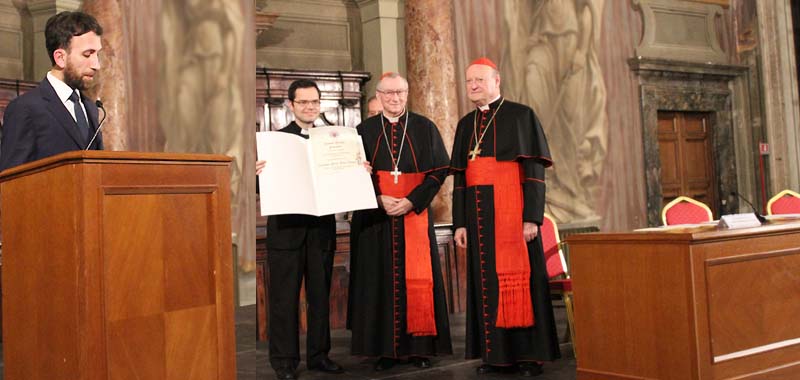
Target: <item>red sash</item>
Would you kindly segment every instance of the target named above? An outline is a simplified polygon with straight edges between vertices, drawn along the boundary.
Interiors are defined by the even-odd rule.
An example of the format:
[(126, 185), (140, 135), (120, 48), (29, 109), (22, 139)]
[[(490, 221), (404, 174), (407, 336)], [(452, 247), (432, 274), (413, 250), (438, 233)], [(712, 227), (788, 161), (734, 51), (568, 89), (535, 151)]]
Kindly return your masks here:
[(499, 295), (496, 327), (506, 328), (529, 327), (534, 324), (534, 319), (530, 288), (530, 265), (527, 247), (523, 234), (523, 197), (520, 172), (521, 168), (517, 162), (498, 161), (493, 157), (479, 157), (474, 160), (469, 160), (466, 171), (467, 186), (489, 185), (493, 186), (494, 196), (494, 211), (495, 263), (499, 287)]
[[(411, 211), (403, 216), (405, 255), (405, 275), (407, 307), (407, 333), (416, 336), (437, 336), (434, 311), (431, 249), (429, 235), (428, 211), (426, 208), (421, 214)], [(379, 187), (382, 194), (398, 198), (404, 198), (415, 188), (422, 183), (425, 177), (425, 173), (404, 173), (398, 177), (398, 183), (394, 184), (394, 177), (388, 171), (377, 171)]]

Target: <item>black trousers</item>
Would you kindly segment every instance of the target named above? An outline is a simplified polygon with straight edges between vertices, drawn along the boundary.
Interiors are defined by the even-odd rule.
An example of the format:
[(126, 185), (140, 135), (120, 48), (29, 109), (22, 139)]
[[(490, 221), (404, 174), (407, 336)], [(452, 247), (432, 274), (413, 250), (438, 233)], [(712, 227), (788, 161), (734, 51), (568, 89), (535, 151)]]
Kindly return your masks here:
[(270, 362), (273, 368), (283, 367), (296, 369), (300, 361), (299, 346), (299, 295), (302, 281), (305, 277), (305, 289), (308, 306), (307, 311), (307, 337), (306, 358), (308, 366), (313, 366), (326, 357), (330, 349), (330, 324), (329, 320), (330, 308), (329, 296), (333, 263), (333, 251), (329, 250), (329, 244), (321, 244), (317, 229), (310, 229), (307, 234), (305, 243), (297, 249), (289, 250), (269, 250), (267, 255), (269, 272), (269, 352)]

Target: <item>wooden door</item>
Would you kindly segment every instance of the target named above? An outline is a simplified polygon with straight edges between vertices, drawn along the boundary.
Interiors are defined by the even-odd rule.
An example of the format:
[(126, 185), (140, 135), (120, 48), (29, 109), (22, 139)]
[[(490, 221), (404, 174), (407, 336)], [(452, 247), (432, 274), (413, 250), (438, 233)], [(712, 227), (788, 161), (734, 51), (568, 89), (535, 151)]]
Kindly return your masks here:
[(717, 204), (716, 180), (712, 150), (710, 114), (697, 112), (658, 112), (658, 134), (663, 205), (681, 195), (693, 198), (708, 205), (716, 215), (718, 215)]

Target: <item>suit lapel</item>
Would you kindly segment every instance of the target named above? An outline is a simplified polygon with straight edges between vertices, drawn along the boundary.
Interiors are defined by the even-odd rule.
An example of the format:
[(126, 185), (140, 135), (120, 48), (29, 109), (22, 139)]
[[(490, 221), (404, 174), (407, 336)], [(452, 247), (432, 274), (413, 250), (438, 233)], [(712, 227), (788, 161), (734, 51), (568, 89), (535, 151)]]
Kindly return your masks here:
[(85, 143), (79, 133), (77, 124), (59, 98), (47, 79), (46, 77), (39, 86), (42, 88), (42, 97), (47, 103), (47, 109), (65, 130), (75, 143), (77, 146), (82, 148)]

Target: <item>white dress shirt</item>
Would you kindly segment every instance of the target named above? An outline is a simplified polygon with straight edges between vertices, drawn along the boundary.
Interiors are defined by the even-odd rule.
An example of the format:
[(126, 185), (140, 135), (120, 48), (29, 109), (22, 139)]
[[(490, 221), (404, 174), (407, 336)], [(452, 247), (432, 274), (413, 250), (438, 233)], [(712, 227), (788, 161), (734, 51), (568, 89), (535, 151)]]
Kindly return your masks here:
[[(73, 92), (73, 89), (56, 77), (50, 72), (48, 72), (46, 77), (51, 85), (54, 89), (58, 97), (66, 108), (74, 120), (77, 120), (74, 109), (74, 104), (70, 97)], [(80, 105), (85, 115), (87, 115), (87, 125), (89, 125), (87, 113), (82, 101)], [(78, 91), (78, 95), (81, 96), (79, 89), (74, 91)]]

